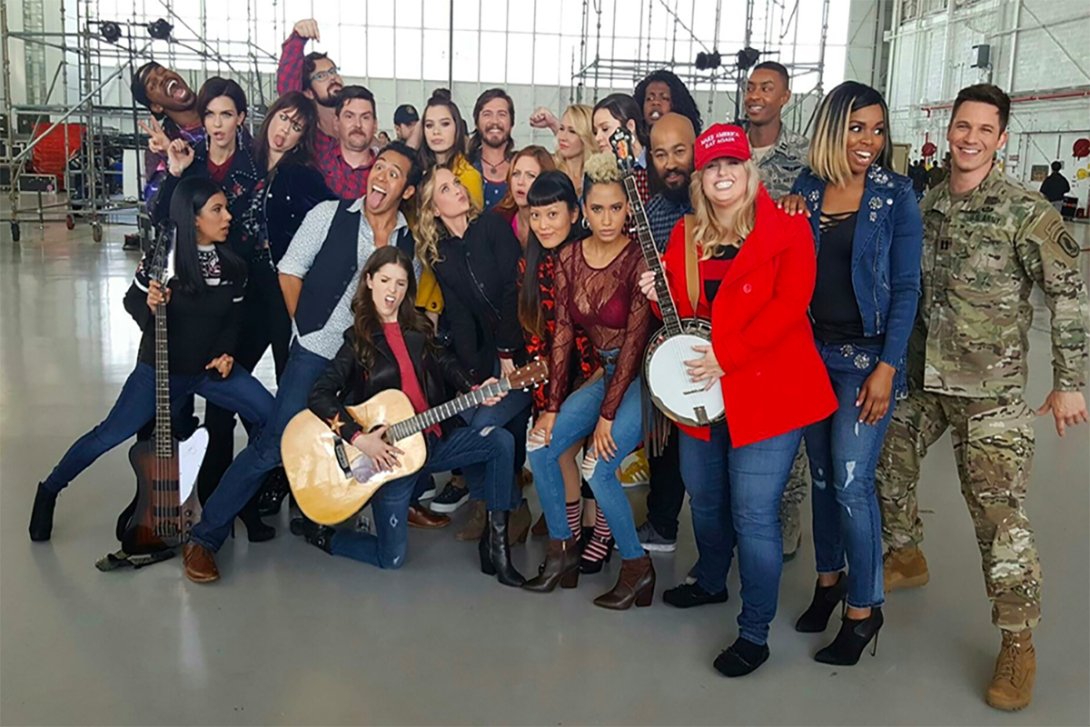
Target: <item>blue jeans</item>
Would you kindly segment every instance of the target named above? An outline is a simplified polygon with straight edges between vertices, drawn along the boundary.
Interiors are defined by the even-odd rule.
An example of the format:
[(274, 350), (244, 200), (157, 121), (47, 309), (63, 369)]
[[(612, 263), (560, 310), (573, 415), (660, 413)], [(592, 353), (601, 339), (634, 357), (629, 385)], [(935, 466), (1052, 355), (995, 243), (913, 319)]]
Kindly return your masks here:
[[(57, 494), (99, 457), (133, 436), (155, 416), (155, 368), (145, 363), (138, 363), (127, 379), (114, 405), (105, 419), (73, 444), (43, 483), (47, 490)], [(267, 421), (273, 408), (273, 398), (263, 385), (241, 366), (235, 366), (227, 379), (213, 379), (207, 374), (170, 376), (170, 396), (172, 408), (177, 413), (194, 394), (203, 396), (208, 402), (237, 413), (259, 430)]]
[(416, 484), (434, 473), (462, 467), (471, 489), (483, 496), (490, 511), (510, 511), (517, 503), (511, 480), (514, 445), (513, 436), (505, 429), (497, 427), (486, 432), (463, 426), (437, 440), (431, 439), (427, 461), (422, 469), (412, 475), (391, 481), (380, 488), (371, 501), (376, 531), (374, 535), (353, 530), (338, 530), (331, 540), (331, 553), (347, 557), (387, 569), (397, 569), (403, 566), (406, 558), (408, 534), (407, 517)]
[(742, 603), (742, 609), (738, 617), (739, 632), (742, 637), (756, 644), (766, 644), (770, 624), (776, 613), (783, 560), (780, 503), (802, 436), (802, 430), (799, 429), (739, 448), (730, 447), (727, 454), (731, 512), (737, 544)]
[(838, 400), (838, 408), (830, 417), (806, 428), (805, 437), (813, 487), (812, 510), (816, 564), (818, 573), (836, 573), (848, 566), (847, 605), (858, 608), (880, 606), (884, 601), (881, 519), (875, 484), (875, 470), (894, 405), (892, 400), (885, 416), (873, 426), (858, 421), (860, 411), (855, 402), (863, 383), (877, 366), (880, 346), (817, 343)]
[(217, 488), (204, 504), (201, 519), (191, 531), (191, 540), (213, 551), (217, 551), (228, 536), (233, 519), (262, 485), (266, 473), (281, 464), (280, 442), (283, 431), (291, 419), (305, 408), (313, 384), (329, 365), (329, 360), (305, 349), (297, 341), (293, 341), (288, 360), (278, 385), (278, 390), (266, 426), (234, 460), (223, 476)]
[[(555, 421), (550, 444), (528, 452), (535, 483), (551, 538), (564, 540), (572, 537), (566, 514), (564, 488), (559, 459), (568, 449), (591, 434), (598, 423), (608, 381), (612, 378), (614, 366), (607, 364), (605, 375), (593, 383), (571, 393), (563, 403)], [(616, 471), (621, 461), (638, 446), (642, 438), (642, 411), (639, 378), (629, 384), (613, 422), (611, 433), (617, 448), (617, 455), (611, 460), (599, 459), (587, 480), (615, 538), (618, 550), (624, 559), (641, 558), (645, 554), (636, 532), (630, 504), (616, 475)]]
[(503, 427), (512, 434), (514, 444), (513, 474), (517, 474), (522, 468), (526, 459), (526, 435), (531, 412), (532, 398), (529, 392), (518, 390), (513, 390), (508, 392), (500, 402), (491, 407), (479, 406), (462, 413), (461, 417), (472, 429), (481, 430), (488, 426)]
[(726, 587), (726, 581), (732, 561), (735, 539), (730, 500), (730, 486), (728, 466), (729, 436), (725, 423), (711, 427), (711, 439), (706, 442), (679, 431), (678, 438), (681, 476), (690, 498), (694, 534), (698, 551), (698, 561), (690, 572), (704, 591), (713, 594), (722, 592)]

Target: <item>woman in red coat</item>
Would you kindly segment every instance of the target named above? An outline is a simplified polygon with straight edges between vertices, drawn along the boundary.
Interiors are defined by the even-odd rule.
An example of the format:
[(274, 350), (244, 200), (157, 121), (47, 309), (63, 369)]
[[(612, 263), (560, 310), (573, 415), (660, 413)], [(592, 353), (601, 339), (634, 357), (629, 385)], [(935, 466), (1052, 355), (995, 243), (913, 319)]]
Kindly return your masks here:
[[(695, 169), (690, 193), (695, 213), (675, 226), (663, 258), (670, 290), (682, 316), (697, 315), (711, 320), (712, 345), (696, 347), (693, 360), (686, 362), (693, 381), (722, 386), (727, 421), (706, 429), (683, 427), (680, 442), (681, 473), (690, 497), (700, 559), (696, 573), (697, 585), (707, 597), (725, 597), (725, 582), (733, 546), (737, 545), (743, 606), (738, 618), (739, 636), (715, 661), (715, 667), (728, 677), (751, 673), (768, 658), (767, 635), (776, 610), (782, 561), (779, 503), (805, 426), (828, 416), (837, 405), (828, 377), (815, 348), (807, 311), (815, 281), (816, 265), (811, 229), (802, 217), (793, 218), (776, 208), (760, 182), (745, 133), (740, 127), (716, 123), (695, 141)], [(696, 246), (699, 279), (697, 309), (690, 304), (686, 274), (686, 237)], [(641, 278), (641, 289), (654, 301), (653, 272)]]

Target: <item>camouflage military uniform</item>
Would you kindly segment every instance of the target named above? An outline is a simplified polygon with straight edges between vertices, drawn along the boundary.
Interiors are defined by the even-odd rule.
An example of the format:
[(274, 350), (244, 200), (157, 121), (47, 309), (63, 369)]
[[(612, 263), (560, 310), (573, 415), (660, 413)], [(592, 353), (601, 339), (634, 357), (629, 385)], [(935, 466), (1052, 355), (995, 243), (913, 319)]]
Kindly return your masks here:
[[(785, 126), (781, 126), (781, 130), (774, 147), (757, 163), (761, 180), (772, 198), (778, 199), (789, 194), (797, 177), (807, 165), (809, 141), (804, 137), (791, 131)], [(784, 552), (788, 555), (793, 555), (797, 547), (801, 530), (800, 504), (804, 501), (810, 483), (808, 462), (804, 445), (800, 445), (781, 503), (780, 513)]]
[(910, 396), (896, 405), (879, 463), (876, 482), (882, 510), (884, 542), (888, 549), (918, 546), (923, 536), (915, 492), (921, 458), (948, 427), (951, 431), (961, 488), (975, 527), (994, 623), (1005, 631), (1033, 628), (1039, 619), (1041, 572), (1032, 532), (1024, 507), (1034, 447), (1033, 411), (1022, 398), (1027, 372), (1028, 335), (1033, 313), (1029, 298), (1034, 282), (1043, 289), (1052, 317), (1053, 389), (1080, 392), (1086, 383), (1087, 332), (1087, 296), (1077, 265), (1079, 249), (1058, 214), (1044, 198), (1021, 187), (994, 168), (980, 186), (962, 199), (953, 198), (946, 179), (923, 199), (924, 243), (921, 302), (909, 350)]

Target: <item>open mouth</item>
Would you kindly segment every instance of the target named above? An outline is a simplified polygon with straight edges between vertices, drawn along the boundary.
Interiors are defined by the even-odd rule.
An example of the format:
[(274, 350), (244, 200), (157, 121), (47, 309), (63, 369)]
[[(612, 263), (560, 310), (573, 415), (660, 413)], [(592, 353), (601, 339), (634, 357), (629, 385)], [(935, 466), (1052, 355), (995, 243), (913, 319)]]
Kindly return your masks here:
[(858, 160), (868, 165), (873, 159), (873, 153), (866, 151), (860, 151), (858, 150), (853, 152), (853, 153)]
[(982, 150), (980, 149), (969, 147), (958, 146), (957, 149), (960, 153), (970, 157), (974, 157), (980, 154)]
[(280, 135), (275, 135), (273, 139), (273, 144), (274, 148), (279, 149), (283, 148), (285, 144), (286, 140), (284, 136)]
[(387, 189), (377, 184), (373, 184), (370, 191), (367, 195), (367, 199), (366, 201), (369, 208), (374, 211), (380, 208), (388, 195)]
[(391, 295), (386, 295), (383, 299), (387, 306), (391, 308), (395, 307), (397, 301), (395, 296)]
[(721, 180), (716, 182), (714, 186), (716, 190), (727, 190), (731, 189), (734, 185), (734, 180)]
[(165, 89), (168, 96), (176, 100), (183, 100), (189, 96), (189, 89), (177, 79), (172, 79), (167, 84)]
[(760, 104), (754, 104), (746, 106), (747, 113), (756, 115), (762, 113), (765, 107)]
[(650, 117), (652, 121), (657, 121), (663, 115), (660, 111), (656, 109), (651, 111)]

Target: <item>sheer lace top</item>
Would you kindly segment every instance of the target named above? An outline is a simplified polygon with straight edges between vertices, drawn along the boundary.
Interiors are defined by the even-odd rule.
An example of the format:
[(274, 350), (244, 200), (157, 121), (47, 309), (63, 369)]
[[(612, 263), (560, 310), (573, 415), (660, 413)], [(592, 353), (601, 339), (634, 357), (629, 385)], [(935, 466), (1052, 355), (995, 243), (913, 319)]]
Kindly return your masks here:
[(607, 388), (601, 409), (601, 416), (612, 421), (629, 385), (638, 374), (649, 331), (651, 310), (647, 300), (638, 290), (638, 278), (646, 268), (639, 246), (631, 241), (616, 258), (603, 268), (593, 268), (586, 261), (583, 250), (584, 241), (576, 241), (563, 248), (559, 254), (555, 272), (556, 326), (550, 357), (551, 376), (548, 411), (557, 412), (568, 392), (568, 373), (573, 349), (576, 326), (585, 331), (593, 344), (600, 351), (618, 350), (616, 368)]

